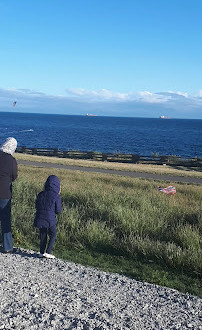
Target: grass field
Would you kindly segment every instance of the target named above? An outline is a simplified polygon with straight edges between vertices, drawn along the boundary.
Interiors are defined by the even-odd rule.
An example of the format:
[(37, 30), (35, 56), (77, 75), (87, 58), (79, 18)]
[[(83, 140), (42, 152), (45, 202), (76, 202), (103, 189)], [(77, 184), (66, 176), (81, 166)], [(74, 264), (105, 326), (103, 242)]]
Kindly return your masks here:
[(177, 192), (174, 196), (164, 194), (158, 191), (158, 186), (165, 183), (125, 177), (75, 171), (19, 166), (19, 176), (13, 187), (12, 218), (14, 241), (16, 246), (31, 248), (38, 251), (39, 247), (39, 242), (37, 229), (33, 228), (33, 222), (35, 211), (35, 200), (37, 193), (43, 189), (43, 185), (48, 175), (53, 174), (58, 176), (62, 185), (62, 196), (63, 210), (58, 217), (58, 231), (53, 253), (57, 256), (67, 260), (96, 267), (106, 271), (116, 272), (140, 280), (175, 288), (181, 291), (201, 296), (202, 294), (200, 283), (202, 262), (202, 243), (201, 239), (202, 223), (202, 191), (201, 186), (182, 184), (175, 184)]
[(158, 174), (161, 175), (173, 175), (182, 176), (195, 177), (202, 178), (202, 169), (196, 168), (192, 168), (176, 167), (160, 165), (142, 164), (135, 164), (119, 163), (107, 162), (87, 160), (71, 159), (52, 157), (16, 153), (14, 157), (18, 160), (31, 160), (37, 162), (49, 163), (66, 165), (75, 166), (87, 167), (98, 168), (109, 169), (123, 171), (141, 172)]

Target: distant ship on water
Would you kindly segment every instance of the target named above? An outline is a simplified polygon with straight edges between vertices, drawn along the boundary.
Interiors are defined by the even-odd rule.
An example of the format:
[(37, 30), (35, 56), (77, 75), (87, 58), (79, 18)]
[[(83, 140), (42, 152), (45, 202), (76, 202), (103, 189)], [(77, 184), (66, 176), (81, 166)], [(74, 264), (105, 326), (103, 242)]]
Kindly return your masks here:
[(92, 117), (97, 116), (99, 115), (94, 114), (88, 114), (87, 112), (86, 116), (94, 116)]
[(165, 116), (163, 115), (158, 118), (162, 119), (171, 119), (171, 117)]

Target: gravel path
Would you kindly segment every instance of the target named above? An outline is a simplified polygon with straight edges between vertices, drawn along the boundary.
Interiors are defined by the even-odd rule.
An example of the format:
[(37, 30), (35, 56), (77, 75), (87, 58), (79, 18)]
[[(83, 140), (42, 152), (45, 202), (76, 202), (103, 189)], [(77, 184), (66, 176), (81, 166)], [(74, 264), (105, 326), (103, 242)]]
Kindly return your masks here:
[(109, 274), (90, 267), (86, 267), (58, 259), (53, 260), (39, 259), (34, 251), (19, 250), (16, 254), (7, 255), (0, 252), (0, 279), (1, 283), (0, 290), (1, 298), (0, 303), (1, 307), (0, 314), (0, 329), (23, 329), (27, 330), (38, 329), (90, 329), (99, 330), (103, 329), (116, 330), (135, 329), (139, 330), (148, 329), (162, 330), (171, 329), (202, 329), (202, 320), (200, 314), (202, 303), (201, 299), (187, 294), (182, 294), (175, 290), (146, 283), (139, 282), (117, 274)]

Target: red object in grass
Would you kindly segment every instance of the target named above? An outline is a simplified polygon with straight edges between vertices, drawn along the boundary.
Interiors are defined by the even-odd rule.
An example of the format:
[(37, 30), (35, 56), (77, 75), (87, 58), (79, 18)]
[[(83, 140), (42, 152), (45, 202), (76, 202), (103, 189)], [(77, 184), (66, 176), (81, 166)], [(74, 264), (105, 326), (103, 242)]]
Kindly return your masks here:
[(174, 195), (176, 192), (176, 188), (173, 186), (169, 186), (165, 188), (159, 187), (158, 190), (162, 192), (170, 195)]

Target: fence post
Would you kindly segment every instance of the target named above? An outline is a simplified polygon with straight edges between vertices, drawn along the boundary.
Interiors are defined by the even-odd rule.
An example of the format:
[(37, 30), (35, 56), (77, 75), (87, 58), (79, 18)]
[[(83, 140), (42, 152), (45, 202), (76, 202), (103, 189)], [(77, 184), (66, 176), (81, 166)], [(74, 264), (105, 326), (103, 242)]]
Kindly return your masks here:
[(32, 152), (32, 155), (37, 154), (37, 148), (31, 148)]
[(168, 161), (168, 156), (160, 156), (160, 162), (163, 163), (167, 163)]
[(24, 153), (25, 153), (26, 149), (26, 146), (22, 146), (21, 148), (21, 152)]
[(102, 155), (102, 161), (107, 161), (107, 155), (108, 154), (104, 153)]
[(88, 151), (90, 152), (87, 152), (87, 158), (89, 159), (93, 159), (93, 157), (94, 153), (92, 151)]
[(132, 163), (137, 163), (137, 162), (140, 158), (141, 157), (137, 154), (132, 154)]
[(53, 151), (54, 156), (56, 156), (57, 158), (58, 154), (58, 148), (55, 148)]

